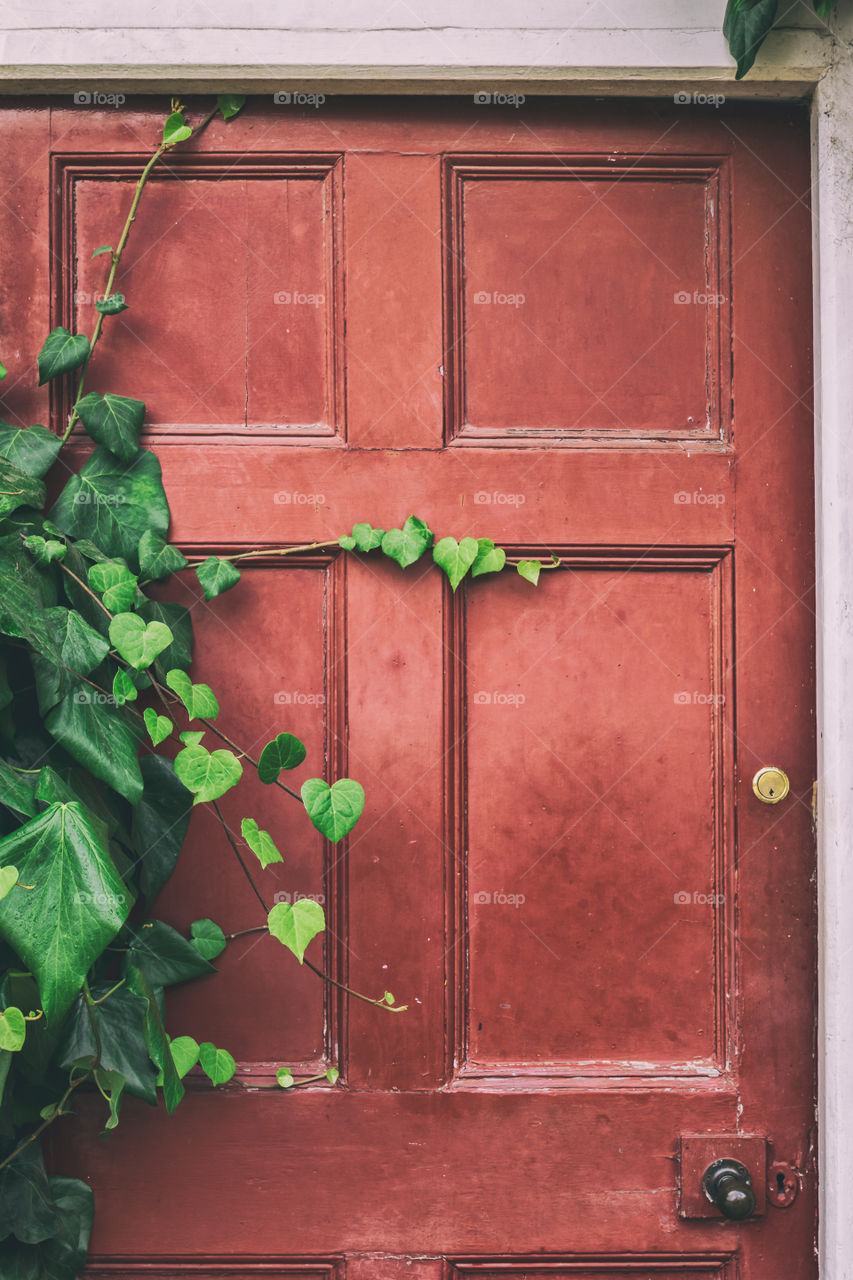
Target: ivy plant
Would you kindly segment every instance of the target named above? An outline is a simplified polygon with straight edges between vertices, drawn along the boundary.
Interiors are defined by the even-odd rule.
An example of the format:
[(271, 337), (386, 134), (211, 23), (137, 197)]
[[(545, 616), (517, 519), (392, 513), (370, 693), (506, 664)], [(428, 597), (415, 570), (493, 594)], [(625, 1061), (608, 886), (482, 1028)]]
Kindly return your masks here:
[[(313, 777), (297, 791), (285, 778), (306, 759), (306, 747), (285, 725), (254, 759), (222, 730), (216, 691), (192, 678), (192, 621), (189, 609), (150, 594), (176, 573), (194, 572), (207, 601), (240, 583), (239, 562), (324, 548), (389, 558), (404, 569), (430, 556), (455, 593), (463, 581), (511, 569), (505, 551), (488, 538), (436, 536), (424, 520), (412, 514), (391, 530), (362, 522), (333, 542), (202, 558), (187, 555), (168, 541), (170, 513), (157, 456), (139, 443), (146, 412), (143, 398), (85, 390), (86, 377), (106, 324), (134, 303), (115, 290), (118, 269), (150, 174), (160, 158), (201, 131), (218, 111), (226, 121), (243, 109), (243, 96), (229, 94), (193, 129), (180, 102), (173, 100), (160, 137), (141, 173), (118, 242), (94, 250), (108, 270), (90, 337), (58, 326), (46, 337), (37, 361), (40, 385), (62, 377), (75, 380), (73, 405), (63, 433), (0, 422), (0, 1065), (0, 1274), (19, 1280), (73, 1280), (84, 1264), (94, 1209), (91, 1190), (81, 1181), (46, 1174), (40, 1141), (46, 1130), (72, 1110), (75, 1092), (96, 1091), (104, 1098), (104, 1133), (116, 1129), (127, 1094), (172, 1112), (182, 1101), (189, 1071), (214, 1088), (228, 1085), (237, 1068), (229, 1049), (166, 1029), (164, 994), (169, 987), (216, 973), (214, 962), (236, 936), (211, 919), (194, 919), (183, 933), (150, 915), (152, 906), (175, 867), (195, 806), (209, 805), (221, 825), (224, 849), (236, 858), (259, 903), (259, 923), (247, 932), (266, 931), (305, 968), (359, 1000), (391, 1014), (404, 1011), (391, 992), (371, 997), (338, 983), (309, 957), (312, 944), (325, 928), (324, 908), (309, 899), (271, 905), (262, 880), (266, 867), (284, 860), (271, 835), (248, 812), (236, 837), (218, 803), (249, 771), (302, 807), (306, 820), (334, 845), (347, 838), (362, 814), (366, 795), (356, 779)], [(92, 450), (48, 507), (46, 481), (75, 428)], [(276, 1076), (283, 1090), (319, 1083), (336, 1086), (339, 1070), (301, 1080), (284, 1064)], [(515, 569), (529, 583), (560, 562), (523, 559)]]
[[(753, 66), (758, 52), (766, 37), (776, 22), (779, 9), (779, 0), (728, 0), (724, 18), (723, 33), (727, 40), (730, 52), (737, 62), (736, 79), (742, 79)], [(836, 7), (838, 0), (811, 0), (813, 11), (822, 18), (827, 18)]]

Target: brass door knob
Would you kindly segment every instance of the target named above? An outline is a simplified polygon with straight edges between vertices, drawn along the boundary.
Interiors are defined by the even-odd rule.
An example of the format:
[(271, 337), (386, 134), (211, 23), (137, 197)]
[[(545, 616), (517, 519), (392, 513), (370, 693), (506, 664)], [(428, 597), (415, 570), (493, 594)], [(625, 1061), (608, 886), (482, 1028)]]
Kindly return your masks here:
[(756, 1207), (756, 1200), (750, 1173), (744, 1165), (734, 1159), (720, 1159), (712, 1163), (705, 1171), (702, 1182), (706, 1197), (718, 1208), (723, 1216), (731, 1220), (742, 1220), (752, 1215)]
[(756, 773), (752, 782), (753, 791), (758, 799), (767, 804), (777, 804), (787, 796), (790, 789), (790, 785), (788, 777), (784, 771), (774, 766), (765, 766)]

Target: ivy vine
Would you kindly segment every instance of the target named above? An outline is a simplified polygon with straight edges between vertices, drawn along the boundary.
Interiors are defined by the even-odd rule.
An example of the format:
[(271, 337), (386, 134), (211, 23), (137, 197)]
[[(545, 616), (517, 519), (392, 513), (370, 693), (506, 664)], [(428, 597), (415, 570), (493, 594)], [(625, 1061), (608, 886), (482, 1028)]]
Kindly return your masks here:
[[(759, 49), (777, 20), (779, 5), (779, 0), (728, 0), (724, 18), (723, 33), (727, 40), (730, 52), (737, 62), (736, 80), (743, 78), (753, 66)], [(811, 0), (812, 9), (820, 18), (827, 18), (836, 7), (838, 0)]]
[[(415, 514), (387, 531), (362, 522), (336, 541), (206, 558), (188, 556), (168, 541), (170, 515), (158, 459), (139, 444), (146, 406), (139, 398), (84, 390), (91, 361), (108, 321), (130, 305), (114, 285), (148, 178), (160, 158), (206, 127), (217, 111), (227, 120), (239, 113), (245, 98), (226, 94), (194, 130), (174, 99), (162, 135), (141, 172), (118, 243), (99, 247), (91, 257), (108, 256), (109, 269), (91, 337), (58, 327), (49, 334), (38, 356), (39, 384), (76, 375), (76, 393), (64, 433), (0, 422), (0, 1062), (0, 1273), (9, 1280), (73, 1280), (85, 1262), (93, 1214), (92, 1192), (82, 1181), (46, 1174), (40, 1140), (48, 1128), (71, 1112), (77, 1090), (98, 1090), (105, 1102), (105, 1133), (116, 1128), (126, 1093), (173, 1112), (185, 1095), (184, 1078), (193, 1068), (217, 1088), (233, 1078), (237, 1065), (227, 1049), (166, 1030), (164, 989), (209, 974), (231, 938), (266, 930), (307, 969), (355, 998), (395, 1015), (405, 1009), (388, 990), (375, 998), (342, 985), (306, 954), (326, 925), (322, 905), (310, 899), (269, 904), (261, 873), (283, 859), (272, 836), (247, 814), (236, 837), (217, 803), (249, 770), (302, 806), (309, 821), (329, 842), (338, 843), (354, 829), (366, 802), (362, 786), (352, 778), (311, 778), (297, 791), (282, 778), (306, 760), (305, 745), (283, 730), (254, 758), (222, 731), (215, 691), (191, 677), (193, 626), (188, 608), (150, 595), (151, 586), (192, 569), (208, 602), (240, 582), (238, 562), (328, 548), (389, 557), (405, 570), (430, 552), (455, 592), (464, 580), (508, 569), (506, 552), (488, 538), (440, 538)], [(194, 920), (186, 935), (147, 914), (175, 867), (195, 805), (210, 805), (264, 915), (254, 929), (228, 934), (211, 919)], [(76, 425), (95, 448), (45, 511), (47, 478)], [(301, 1080), (282, 1064), (276, 1078), (283, 1089), (338, 1080), (338, 1070)], [(515, 570), (533, 584), (552, 561), (522, 560)]]

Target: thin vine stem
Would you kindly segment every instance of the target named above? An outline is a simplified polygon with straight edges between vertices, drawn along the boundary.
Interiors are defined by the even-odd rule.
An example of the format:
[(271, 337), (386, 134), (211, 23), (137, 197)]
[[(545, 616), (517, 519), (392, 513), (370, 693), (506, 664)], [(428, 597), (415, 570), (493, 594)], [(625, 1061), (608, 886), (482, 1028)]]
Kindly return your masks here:
[[(317, 541), (305, 544), (276, 548), (256, 550), (227, 555), (227, 561), (235, 561), (268, 556), (284, 556), (314, 550), (339, 547), (339, 540), (335, 539), (327, 541)], [(197, 556), (184, 556), (189, 566), (202, 563), (209, 557), (199, 555)]]
[(55, 1107), (54, 1111), (38, 1126), (27, 1137), (20, 1145), (0, 1162), (0, 1171), (14, 1160), (32, 1143), (37, 1140), (46, 1129), (64, 1114), (64, 1106), (75, 1089), (93, 1076), (93, 1069), (88, 1069), (85, 1074), (70, 1082), (65, 1092)]

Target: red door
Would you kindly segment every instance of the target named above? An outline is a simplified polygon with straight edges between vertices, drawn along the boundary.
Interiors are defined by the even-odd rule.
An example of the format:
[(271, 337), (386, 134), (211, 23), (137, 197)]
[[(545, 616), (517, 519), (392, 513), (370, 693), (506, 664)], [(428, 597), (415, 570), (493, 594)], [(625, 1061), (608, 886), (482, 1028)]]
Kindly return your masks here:
[[(558, 557), (535, 589), (514, 572), (463, 584), (455, 595), (427, 559), (404, 574), (391, 561), (330, 551), (256, 563), (228, 596), (195, 605), (199, 675), (220, 689), (225, 730), (251, 747), (289, 729), (310, 747), (303, 773), (348, 774), (364, 783), (368, 807), (347, 846), (324, 847), (300, 813), (258, 785), (253, 810), (286, 854), (266, 880), (274, 893), (324, 895), (330, 924), (321, 960), (339, 980), (377, 995), (388, 987), (409, 1011), (392, 1016), (330, 993), (268, 937), (231, 943), (217, 977), (174, 993), (170, 1027), (230, 1048), (241, 1065), (236, 1082), (215, 1092), (201, 1081), (173, 1118), (130, 1103), (111, 1141), (98, 1140), (94, 1101), (60, 1136), (53, 1163), (90, 1179), (98, 1201), (91, 1273), (102, 1280), (343, 1276), (363, 1280), (551, 1277), (555, 1280), (805, 1280), (815, 1274), (814, 1241), (812, 506), (808, 124), (799, 109), (576, 101), (502, 103), (333, 100), (307, 106), (262, 100), (169, 158), (146, 194), (118, 285), (131, 301), (93, 362), (92, 388), (143, 396), (173, 509), (173, 541), (198, 554), (334, 539), (362, 519), (388, 529), (415, 512), (439, 535), (491, 536), (515, 560)], [(48, 325), (72, 322), (103, 274), (89, 254), (119, 227), (163, 106), (142, 101), (118, 111), (26, 106), (7, 113), (7, 161), (15, 172), (2, 212), (4, 244), (32, 281), (24, 338), (34, 354)], [(156, 910), (176, 927), (209, 915), (231, 933), (259, 923), (258, 908), (213, 820), (198, 812), (184, 860)], [(702, 1194), (705, 1167), (728, 1156), (749, 1168), (758, 1205), (749, 1221), (729, 1222)], [(311, 1076), (335, 1063), (341, 1080), (285, 1093), (273, 1083), (277, 1065)], [(765, 765), (789, 775), (791, 792), (779, 805), (761, 802), (751, 783)], [(20, 411), (47, 414), (46, 391)], [(246, 805), (223, 803), (235, 826)]]

